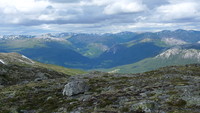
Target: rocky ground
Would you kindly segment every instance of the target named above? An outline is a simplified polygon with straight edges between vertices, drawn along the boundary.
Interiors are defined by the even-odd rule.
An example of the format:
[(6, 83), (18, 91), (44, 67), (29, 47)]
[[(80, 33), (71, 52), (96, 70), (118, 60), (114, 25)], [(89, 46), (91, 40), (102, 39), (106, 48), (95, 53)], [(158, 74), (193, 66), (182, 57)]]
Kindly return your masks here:
[[(200, 65), (196, 64), (183, 66), (176, 66), (161, 68), (157, 70), (139, 74), (111, 74), (99, 72), (92, 72), (87, 74), (74, 76), (68, 77), (70, 76), (44, 69), (28, 69), (29, 70), (23, 69), (26, 67), (15, 67), (16, 65), (8, 67), (0, 63), (0, 111), (3, 113), (71, 113), (121, 113), (200, 113)], [(22, 77), (27, 75), (28, 70), (32, 73), (31, 78)], [(22, 76), (16, 81), (12, 82), (12, 75), (16, 80), (17, 76)], [(9, 73), (5, 73), (6, 68), (9, 69)], [(15, 69), (21, 71), (14, 71)], [(24, 73), (23, 70), (27, 70)], [(19, 72), (20, 74), (14, 74)]]

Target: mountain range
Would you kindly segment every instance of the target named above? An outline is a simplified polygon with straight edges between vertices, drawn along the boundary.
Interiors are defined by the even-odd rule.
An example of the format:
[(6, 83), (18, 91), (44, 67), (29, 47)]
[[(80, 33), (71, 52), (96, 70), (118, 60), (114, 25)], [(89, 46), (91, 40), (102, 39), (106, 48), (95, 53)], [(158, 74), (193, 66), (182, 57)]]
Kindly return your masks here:
[(158, 32), (128, 32), (112, 33), (98, 34), (76, 33), (60, 33), (37, 35), (6, 35), (0, 36), (0, 52), (16, 52), (24, 55), (36, 61), (50, 64), (54, 64), (59, 65), (64, 67), (81, 69), (88, 70), (100, 70), (112, 72), (118, 72), (133, 73), (142, 72), (154, 69), (165, 66), (172, 65), (177, 65), (195, 63), (199, 63), (200, 36), (200, 31), (177, 29), (179, 30), (172, 31), (166, 30)]
[[(44, 64), (33, 60), (23, 55), (16, 53), (0, 53), (0, 64), (6, 66), (20, 67), (20, 70), (26, 70), (26, 68), (28, 68), (32, 70), (35, 69), (43, 69), (48, 71), (52, 71), (52, 72), (54, 71), (65, 74), (69, 76), (80, 74), (84, 74), (85, 72), (81, 70), (72, 69), (66, 68), (59, 66), (48, 64)], [(5, 73), (6, 71), (6, 70), (2, 69), (2, 73), (3, 72), (6, 74), (13, 74), (11, 75), (20, 74), (18, 73), (13, 72), (9, 73)], [(9, 71), (8, 69), (7, 71)]]

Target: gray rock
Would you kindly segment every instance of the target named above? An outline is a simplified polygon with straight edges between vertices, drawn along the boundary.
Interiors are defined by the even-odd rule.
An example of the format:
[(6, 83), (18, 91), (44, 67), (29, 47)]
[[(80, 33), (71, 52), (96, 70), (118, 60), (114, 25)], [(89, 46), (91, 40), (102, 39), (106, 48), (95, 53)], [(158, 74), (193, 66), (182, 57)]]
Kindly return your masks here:
[(4, 85), (0, 85), (0, 89), (4, 87)]
[(132, 109), (135, 111), (138, 111), (139, 113), (138, 109), (139, 110), (143, 110), (141, 111), (140, 112), (150, 113), (154, 112), (151, 110), (153, 110), (155, 106), (155, 102), (151, 101), (143, 101), (141, 102), (140, 102), (136, 104), (132, 105)]
[(35, 81), (42, 81), (44, 79), (40, 78), (37, 78), (33, 81), (37, 82)]
[(89, 90), (89, 87), (85, 81), (81, 80), (74, 80), (65, 85), (64, 89), (63, 90), (63, 95), (72, 96), (78, 94), (83, 93)]
[(90, 95), (85, 95), (85, 94), (79, 98), (79, 101), (84, 101), (82, 102), (87, 101), (90, 99), (91, 99), (92, 96)]
[(40, 72), (36, 74), (37, 77), (42, 79), (43, 80), (47, 79), (49, 78), (45, 76), (45, 73), (42, 73)]

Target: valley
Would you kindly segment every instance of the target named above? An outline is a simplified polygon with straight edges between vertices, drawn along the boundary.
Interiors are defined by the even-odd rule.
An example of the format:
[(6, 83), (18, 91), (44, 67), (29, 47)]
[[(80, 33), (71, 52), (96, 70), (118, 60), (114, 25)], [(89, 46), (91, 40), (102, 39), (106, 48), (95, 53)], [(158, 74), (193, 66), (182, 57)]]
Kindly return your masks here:
[[(99, 70), (108, 72), (131, 73), (143, 72), (152, 70), (161, 67), (173, 65), (179, 65), (190, 64), (199, 62), (199, 53), (200, 45), (199, 43), (200, 31), (189, 30), (185, 30), (177, 29), (179, 30), (171, 31), (165, 30), (158, 32), (145, 32), (141, 33), (133, 32), (107, 33), (103, 34), (72, 33), (52, 33), (40, 35), (6, 35), (0, 36), (0, 52), (16, 52), (24, 55), (36, 61), (37, 61), (49, 64), (53, 64), (65, 67), (70, 68), (82, 69), (87, 71), (92, 70)], [(160, 54), (167, 53), (177, 47), (180, 51), (174, 51), (181, 54), (172, 54), (169, 58)], [(190, 55), (193, 50), (195, 54)], [(179, 61), (184, 60), (184, 63)], [(186, 58), (185, 56), (191, 56)]]

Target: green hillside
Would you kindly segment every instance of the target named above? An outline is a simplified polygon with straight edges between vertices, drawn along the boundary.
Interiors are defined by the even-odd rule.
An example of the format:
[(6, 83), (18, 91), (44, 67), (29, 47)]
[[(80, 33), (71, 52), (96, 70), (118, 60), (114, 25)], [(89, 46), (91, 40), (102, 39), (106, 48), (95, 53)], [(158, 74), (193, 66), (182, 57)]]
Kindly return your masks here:
[[(148, 58), (132, 64), (125, 65), (112, 68), (108, 69), (100, 69), (100, 70), (112, 73), (139, 73), (148, 71), (157, 69), (161, 67), (169, 66), (174, 65), (183, 65), (187, 64), (200, 63), (199, 56), (200, 50), (190, 49), (186, 49), (178, 51), (177, 50), (176, 54), (171, 54), (169, 57), (161, 56), (167, 54), (171, 50), (168, 50), (162, 53), (156, 57)], [(184, 57), (188, 55), (192, 55), (190, 57), (184, 58)]]
[(49, 69), (55, 70), (55, 71), (64, 73), (70, 75), (75, 75), (82, 74), (86, 73), (86, 72), (82, 70), (74, 69), (67, 68), (60, 66), (49, 64), (45, 64), (37, 62), (37, 66)]
[(23, 66), (31, 67), (40, 68), (44, 68), (52, 70), (63, 73), (69, 75), (74, 75), (86, 73), (84, 71), (76, 69), (65, 68), (65, 67), (48, 64), (45, 64), (38, 62), (32, 60), (20, 54), (16, 53), (0, 53), (0, 60), (6, 64), (18, 65)]

